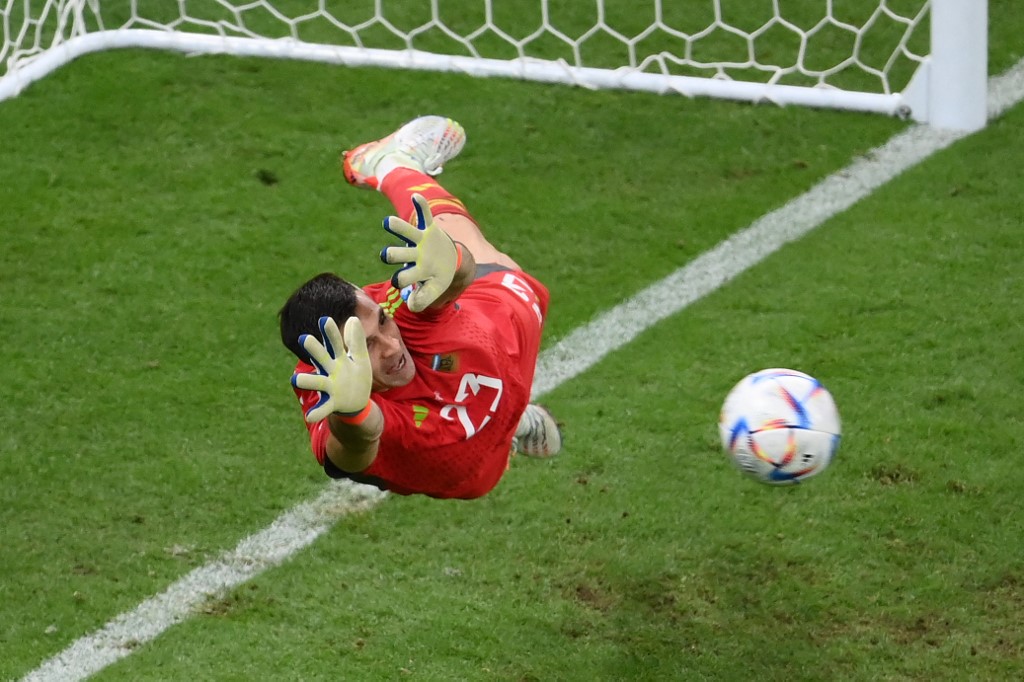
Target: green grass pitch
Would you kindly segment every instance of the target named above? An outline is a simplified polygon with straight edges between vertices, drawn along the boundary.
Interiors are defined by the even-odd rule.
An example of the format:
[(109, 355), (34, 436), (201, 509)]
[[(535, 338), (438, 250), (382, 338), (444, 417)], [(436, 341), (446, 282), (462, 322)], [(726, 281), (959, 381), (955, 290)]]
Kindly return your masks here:
[[(566, 451), (553, 461), (517, 460), (493, 494), (471, 503), (392, 497), (370, 511), (346, 517), (305, 551), (224, 595), (96, 676), (96, 680), (907, 680), (1020, 679), (1024, 674), (1024, 572), (1021, 556), (1022, 431), (1024, 252), (1019, 184), (1024, 114), (1020, 106), (917, 167), (545, 396), (566, 427)], [(336, 154), (421, 113), (446, 113), (466, 125), (470, 142), (440, 180), (467, 203), (492, 240), (550, 286), (553, 295), (546, 347), (809, 188), (907, 127), (888, 118), (428, 74), (135, 51), (93, 55), (68, 65), (0, 108), (0, 593), (0, 679), (15, 679), (324, 489), (287, 382), (293, 364), (277, 338), (276, 311), (299, 282), (325, 269), (368, 283), (389, 275), (376, 259), (388, 206), (382, 196), (343, 185)], [(830, 470), (803, 486), (776, 490), (742, 478), (718, 451), (716, 413), (729, 387), (750, 370), (788, 365), (817, 375), (833, 392), (844, 420), (844, 441)], [(1024, 20), (1008, 1), (992, 1), (991, 73), (999, 73), (1019, 61)]]

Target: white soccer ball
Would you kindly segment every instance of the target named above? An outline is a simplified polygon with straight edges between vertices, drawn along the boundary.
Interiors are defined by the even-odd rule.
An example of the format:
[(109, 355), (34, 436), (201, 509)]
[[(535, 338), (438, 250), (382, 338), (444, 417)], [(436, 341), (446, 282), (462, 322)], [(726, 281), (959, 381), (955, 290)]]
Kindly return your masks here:
[(816, 378), (799, 371), (781, 368), (770, 368), (753, 373), (743, 378), (727, 395), (720, 414), (719, 425), (722, 443), (727, 455), (741, 471), (763, 483), (774, 485), (794, 484), (826, 470), (835, 454), (841, 439), (841, 424), (838, 410), (830, 393)]

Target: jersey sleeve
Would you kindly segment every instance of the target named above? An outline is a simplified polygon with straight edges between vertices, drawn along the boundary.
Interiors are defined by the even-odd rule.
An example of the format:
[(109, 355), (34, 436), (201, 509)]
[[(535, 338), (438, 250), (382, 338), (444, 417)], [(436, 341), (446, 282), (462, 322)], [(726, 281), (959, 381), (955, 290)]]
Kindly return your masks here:
[[(309, 433), (311, 449), (319, 464), (323, 466), (326, 459), (326, 444), (329, 433), (329, 428), (326, 419), (312, 424), (302, 419)], [(314, 407), (319, 400), (319, 392), (297, 388), (293, 386), (293, 390), (298, 400), (303, 418), (308, 411)], [(315, 372), (315, 368), (307, 363), (299, 361), (292, 375), (303, 373), (310, 373)]]

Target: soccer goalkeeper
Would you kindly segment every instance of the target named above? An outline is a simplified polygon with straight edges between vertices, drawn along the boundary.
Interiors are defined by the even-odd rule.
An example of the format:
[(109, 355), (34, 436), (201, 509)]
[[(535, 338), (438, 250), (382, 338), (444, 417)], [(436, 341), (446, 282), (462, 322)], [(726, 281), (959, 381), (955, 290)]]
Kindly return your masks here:
[(546, 288), (488, 242), (462, 202), (432, 179), (464, 147), (465, 133), (458, 123), (440, 116), (422, 116), (388, 136), (343, 153), (343, 173), (349, 185), (381, 191), (390, 201), (398, 215), (386, 218), (383, 227), (402, 243), (382, 249), (381, 260), (398, 267), (389, 281), (359, 287), (331, 273), (320, 274), (300, 286), (280, 310), (281, 341), (299, 359), (291, 381), (303, 411), (314, 455), (329, 477), (350, 479), (404, 495), (422, 494), (440, 498), (477, 498), (494, 489), (515, 452), (538, 457), (553, 457), (561, 448), (561, 432), (550, 412), (528, 402), (549, 298)]

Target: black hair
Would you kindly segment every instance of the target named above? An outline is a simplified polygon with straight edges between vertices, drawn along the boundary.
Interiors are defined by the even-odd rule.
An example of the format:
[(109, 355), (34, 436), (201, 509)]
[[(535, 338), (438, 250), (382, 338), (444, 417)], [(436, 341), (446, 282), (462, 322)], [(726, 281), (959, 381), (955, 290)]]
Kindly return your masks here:
[(289, 298), (279, 312), (281, 338), (283, 345), (298, 358), (308, 362), (309, 356), (299, 343), (300, 335), (309, 334), (320, 337), (318, 322), (321, 316), (330, 316), (341, 326), (350, 317), (356, 315), (358, 287), (333, 273), (321, 273), (300, 286)]

